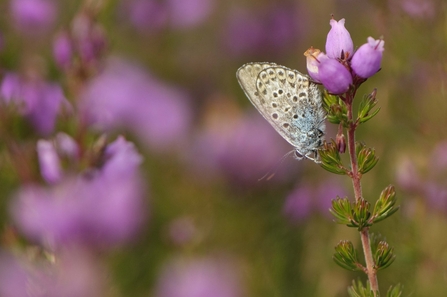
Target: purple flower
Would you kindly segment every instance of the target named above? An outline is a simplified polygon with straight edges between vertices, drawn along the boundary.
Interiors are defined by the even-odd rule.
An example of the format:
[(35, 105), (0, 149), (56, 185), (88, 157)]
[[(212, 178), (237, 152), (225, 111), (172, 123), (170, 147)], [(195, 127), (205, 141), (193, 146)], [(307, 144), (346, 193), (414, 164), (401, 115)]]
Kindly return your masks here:
[(103, 289), (102, 282), (102, 271), (98, 268), (94, 258), (86, 254), (79, 251), (70, 251), (70, 253), (64, 253), (58, 256), (56, 263), (50, 262), (43, 259), (35, 260), (30, 260), (23, 257), (14, 256), (3, 251), (0, 255), (0, 296), (5, 297), (25, 296), (66, 297), (80, 297), (78, 296), (93, 297), (100, 296)]
[(399, 1), (398, 1), (400, 5), (402, 10), (410, 16), (416, 19), (431, 19), (435, 18), (436, 14), (436, 6), (433, 0), (401, 0)]
[(416, 190), (421, 185), (420, 178), (418, 175), (414, 162), (409, 157), (403, 159), (398, 163), (396, 171), (396, 176), (397, 184), (401, 187), (406, 190)]
[(105, 49), (106, 49), (107, 41), (103, 27), (92, 17), (92, 15), (85, 12), (80, 12), (74, 19), (71, 26), (71, 32), (72, 43), (75, 47), (76, 53), (84, 63), (94, 63), (100, 60)]
[(105, 131), (122, 128), (127, 129), (134, 133), (151, 148), (160, 151), (176, 146), (180, 147), (187, 137), (190, 125), (191, 116), (188, 104), (189, 99), (184, 91), (160, 81), (147, 73), (141, 68), (119, 59), (111, 59), (102, 73), (95, 78), (87, 87), (82, 99), (81, 109), (89, 123), (93, 125), (100, 130)]
[(121, 10), (125, 12), (123, 18), (130, 20), (130, 23), (139, 30), (144, 31), (150, 31), (159, 30), (163, 28), (169, 27), (177, 29), (188, 29), (202, 24), (209, 16), (212, 12), (215, 6), (215, 0), (169, 0), (165, 1), (149, 0), (133, 0), (122, 2)]
[(331, 19), (330, 21), (331, 29), (327, 35), (326, 48), (326, 53), (329, 58), (336, 59), (340, 59), (342, 56), (342, 52), (344, 55), (344, 57), (349, 57), (353, 52), (354, 47), (353, 42), (349, 33), (345, 27), (345, 18), (338, 21)]
[(135, 236), (142, 225), (145, 216), (143, 180), (139, 173), (138, 168), (141, 163), (141, 157), (136, 151), (132, 143), (126, 141), (123, 137), (119, 137), (116, 141), (107, 146), (104, 152), (105, 163), (100, 170), (92, 171), (86, 176), (78, 176), (67, 178), (53, 187), (25, 186), (18, 193), (13, 203), (11, 210), (15, 222), (25, 235), (32, 240), (54, 247), (70, 245), (90, 245), (99, 247), (111, 245), (117, 245), (129, 241)]
[(227, 49), (235, 55), (253, 54), (260, 53), (277, 53), (289, 48), (291, 44), (306, 32), (300, 32), (296, 19), (302, 20), (306, 17), (301, 15), (297, 15), (297, 11), (301, 11), (292, 6), (282, 5), (276, 5), (273, 7), (266, 7), (265, 9), (256, 11), (239, 9), (235, 10), (230, 14), (223, 32), (223, 41)]
[(39, 140), (37, 143), (37, 152), (40, 169), (42, 177), (50, 184), (54, 184), (61, 180), (62, 176), (62, 170), (58, 154), (52, 142), (45, 140)]
[(318, 67), (318, 77), (320, 81), (328, 91), (330, 93), (339, 95), (345, 93), (349, 88), (353, 81), (351, 73), (346, 69), (347, 68), (335, 59), (325, 59), (321, 61)]
[(1, 98), (4, 102), (9, 103), (14, 102), (18, 107), (20, 112), (34, 127), (41, 135), (49, 135), (53, 130), (55, 125), (56, 117), (63, 107), (70, 110), (70, 105), (66, 99), (60, 86), (53, 83), (47, 83), (39, 80), (31, 81), (26, 81), (20, 78), (16, 74), (10, 73), (4, 77), (0, 87), (0, 92)]
[[(280, 137), (274, 130), (262, 117), (257, 114), (250, 115), (237, 119), (232, 115), (224, 113), (222, 108), (215, 111), (220, 115), (213, 115), (216, 117), (213, 124), (208, 126), (198, 135), (195, 145), (191, 154), (195, 166), (199, 167), (201, 172), (206, 172), (207, 176), (213, 175), (209, 172), (221, 173), (230, 180), (237, 184), (252, 185), (261, 185), (257, 181), (275, 166), (287, 150), (286, 142), (282, 141)], [(283, 172), (276, 171), (275, 180), (281, 179)]]
[(307, 50), (304, 54), (306, 57), (307, 70), (311, 78), (317, 82), (322, 82), (320, 81), (319, 72), (319, 66), (322, 61), (328, 59), (328, 57), (318, 49), (314, 49), (312, 46), (311, 48)]
[(72, 41), (70, 37), (67, 32), (60, 32), (62, 33), (58, 34), (53, 42), (53, 53), (55, 60), (59, 67), (64, 68), (66, 68), (71, 65), (73, 54), (73, 46)]
[(306, 219), (310, 214), (312, 210), (312, 204), (313, 196), (312, 192), (310, 188), (305, 186), (299, 186), (291, 193), (287, 196), (285, 202), (283, 206), (283, 213), (290, 221), (295, 222), (300, 222)]
[(17, 28), (23, 32), (31, 35), (36, 33), (40, 33), (48, 30), (53, 24), (56, 18), (57, 14), (57, 9), (53, 0), (10, 0), (10, 8), (13, 20)]
[(382, 58), (382, 54), (384, 50), (384, 41), (380, 39), (375, 41), (372, 37), (368, 37), (368, 42), (364, 44), (357, 50), (352, 58), (351, 62), (351, 66), (355, 73), (359, 76), (363, 78), (368, 78), (375, 74), (380, 69), (380, 65)]
[(125, 0), (127, 1), (122, 1), (123, 5), (123, 9), (120, 9), (125, 11), (123, 18), (128, 19), (133, 26), (139, 30), (143, 31), (154, 30), (158, 30), (166, 26), (168, 22), (168, 11), (165, 4), (159, 1), (147, 0)]
[(341, 186), (342, 182), (338, 178), (333, 180), (327, 180), (321, 183), (316, 192), (315, 197), (316, 206), (318, 211), (323, 215), (327, 217), (333, 218), (329, 211), (332, 206), (332, 201), (338, 197), (342, 198), (347, 197), (347, 192), (345, 188)]
[(447, 212), (447, 187), (443, 184), (438, 184), (434, 182), (427, 182), (423, 190), (427, 200), (428, 205), (434, 210), (443, 212)]
[(158, 283), (156, 295), (158, 297), (240, 297), (242, 293), (237, 275), (237, 271), (227, 261), (212, 259), (199, 259), (197, 260), (176, 260), (166, 266), (162, 273)]
[(182, 29), (196, 26), (200, 24), (205, 21), (212, 11), (215, 5), (215, 0), (167, 0), (167, 5), (169, 9), (171, 22), (172, 26), (176, 28)]

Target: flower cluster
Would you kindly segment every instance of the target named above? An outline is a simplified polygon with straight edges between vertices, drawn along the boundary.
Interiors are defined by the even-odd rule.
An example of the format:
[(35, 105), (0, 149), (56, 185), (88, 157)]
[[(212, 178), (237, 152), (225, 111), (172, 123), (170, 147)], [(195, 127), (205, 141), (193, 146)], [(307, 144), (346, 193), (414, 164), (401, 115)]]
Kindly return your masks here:
[(318, 49), (310, 48), (305, 53), (307, 60), (307, 66), (308, 72), (312, 79), (322, 84), (327, 89), (329, 93), (338, 95), (346, 93), (350, 89), (353, 84), (357, 85), (373, 75), (380, 70), (380, 65), (384, 48), (384, 41), (381, 39), (376, 40), (369, 36), (367, 42), (354, 51), (353, 42), (349, 33), (345, 27), (345, 20), (336, 21), (332, 18), (330, 21), (331, 29), (328, 34), (326, 42), (326, 54)]

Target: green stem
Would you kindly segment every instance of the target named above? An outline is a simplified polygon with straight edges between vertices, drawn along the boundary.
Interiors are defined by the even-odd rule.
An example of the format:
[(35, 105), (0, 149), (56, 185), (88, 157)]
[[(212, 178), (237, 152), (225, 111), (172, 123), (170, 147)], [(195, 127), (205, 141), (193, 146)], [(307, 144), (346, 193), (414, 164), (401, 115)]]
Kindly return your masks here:
[[(352, 180), (355, 198), (356, 201), (358, 201), (362, 198), (361, 175), (358, 171), (358, 167), (355, 144), (355, 132), (357, 125), (353, 119), (352, 104), (352, 100), (347, 100), (348, 116), (348, 120), (350, 123), (348, 130), (348, 149), (350, 157), (351, 167), (351, 173), (350, 175)], [(369, 232), (369, 228), (365, 228), (360, 231), (360, 235), (365, 258), (366, 267), (365, 272), (367, 275), (370, 283), (371, 287), (376, 297), (376, 292), (379, 292), (378, 282), (372, 252), (370, 241)]]

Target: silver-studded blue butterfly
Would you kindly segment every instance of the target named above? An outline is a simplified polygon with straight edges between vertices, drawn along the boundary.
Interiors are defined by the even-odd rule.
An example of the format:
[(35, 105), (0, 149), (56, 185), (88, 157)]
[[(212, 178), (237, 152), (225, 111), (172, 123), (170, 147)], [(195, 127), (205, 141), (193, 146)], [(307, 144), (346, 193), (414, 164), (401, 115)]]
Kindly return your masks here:
[(300, 160), (304, 158), (310, 159), (320, 164), (318, 150), (322, 145), (324, 141), (325, 127), (325, 119), (326, 115), (322, 107), (322, 100), (321, 93), (316, 84), (312, 82), (308, 76), (297, 71), (274, 63), (260, 62), (258, 63), (248, 63), (239, 68), (236, 75), (239, 82), (246, 95), (261, 114), (275, 129), (281, 136), (294, 146), (295, 150), (295, 158)]

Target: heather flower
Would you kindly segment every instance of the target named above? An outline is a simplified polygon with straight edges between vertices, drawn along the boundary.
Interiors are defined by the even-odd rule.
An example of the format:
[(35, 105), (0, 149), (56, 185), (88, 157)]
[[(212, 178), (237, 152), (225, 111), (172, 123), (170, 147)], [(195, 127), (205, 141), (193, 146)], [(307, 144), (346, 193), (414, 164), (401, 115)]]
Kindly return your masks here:
[(351, 73), (347, 69), (347, 68), (335, 59), (325, 59), (318, 65), (318, 77), (320, 81), (328, 91), (329, 93), (336, 94), (342, 94), (346, 92), (349, 88), (353, 81)]
[(332, 200), (338, 197), (343, 198), (348, 196), (346, 189), (340, 185), (340, 180), (332, 179), (324, 182), (320, 184), (315, 193), (315, 202), (316, 210), (321, 214), (327, 217), (333, 218), (329, 211), (332, 205)]
[(129, 20), (130, 24), (140, 31), (146, 31), (151, 30), (153, 31), (161, 29), (167, 25), (168, 21), (168, 11), (165, 4), (159, 1), (147, 0), (127, 0), (122, 2), (124, 7), (119, 11), (125, 11), (125, 16), (122, 17)]
[(310, 214), (312, 210), (312, 201), (313, 197), (311, 189), (305, 186), (299, 186), (291, 193), (287, 196), (282, 211), (284, 216), (288, 218), (292, 222), (300, 222), (306, 219)]
[(137, 137), (151, 148), (160, 151), (164, 150), (169, 147), (179, 146), (185, 139), (188, 133), (191, 118), (188, 97), (183, 90), (163, 82), (148, 74), (142, 69), (123, 60), (110, 59), (103, 72), (88, 84), (82, 97), (81, 110), (90, 124), (102, 131), (124, 128), (134, 133)]
[(326, 217), (331, 217), (329, 210), (332, 204), (332, 200), (337, 197), (346, 197), (347, 195), (346, 190), (335, 180), (327, 180), (319, 185), (310, 187), (306, 185), (300, 184), (289, 194), (287, 196), (284, 203), (282, 211), (283, 215), (292, 223), (297, 223), (301, 222), (310, 216), (313, 212), (321, 214)]
[(98, 61), (102, 56), (106, 48), (107, 42), (103, 27), (89, 14), (85, 12), (80, 12), (74, 19), (71, 25), (71, 32), (72, 43), (75, 47), (77, 56), (85, 63), (93, 63)]
[(133, 144), (120, 137), (106, 147), (104, 153), (105, 164), (99, 169), (90, 171), (88, 175), (68, 177), (53, 187), (40, 187), (36, 185), (25, 186), (19, 191), (11, 209), (12, 215), (19, 229), (30, 239), (52, 247), (72, 245), (90, 245), (100, 247), (118, 245), (132, 239), (141, 227), (145, 217), (144, 189), (143, 181), (138, 169), (142, 161)]
[(168, 0), (166, 1), (169, 11), (171, 23), (174, 28), (182, 29), (196, 26), (204, 22), (211, 13), (215, 5), (215, 0)]
[(169, 27), (177, 29), (186, 29), (195, 27), (203, 23), (209, 16), (212, 12), (215, 6), (215, 0), (169, 0), (165, 1), (147, 0), (132, 0), (130, 1), (123, 1), (121, 8), (124, 12), (124, 18), (140, 31), (154, 31)]
[(349, 33), (345, 27), (345, 18), (338, 21), (331, 19), (330, 21), (331, 29), (327, 35), (326, 46), (326, 53), (328, 57), (334, 59), (338, 59), (342, 58), (342, 52), (344, 57), (348, 57), (352, 54), (354, 49), (353, 42)]
[(300, 32), (296, 19), (304, 20), (303, 16), (297, 14), (298, 9), (285, 5), (276, 5), (273, 7), (268, 7), (264, 10), (257, 11), (238, 9), (229, 14), (223, 34), (223, 42), (230, 52), (236, 55), (263, 53), (277, 53), (288, 49), (291, 44), (304, 32)]
[(59, 255), (56, 263), (47, 261), (43, 259), (28, 259), (23, 256), (14, 256), (3, 251), (0, 255), (0, 296), (9, 297), (21, 296), (72, 297), (95, 297), (100, 296), (103, 289), (102, 284), (102, 272), (92, 257), (79, 251), (71, 250), (69, 253), (65, 252)]
[(48, 135), (53, 131), (57, 115), (60, 113), (63, 107), (69, 110), (70, 106), (66, 99), (61, 88), (58, 84), (45, 82), (37, 80), (24, 80), (11, 72), (5, 75), (0, 87), (0, 92), (1, 100), (7, 103), (13, 102), (18, 108), (20, 113), (32, 124), (36, 131), (43, 135)]
[(52, 27), (57, 15), (57, 9), (53, 0), (10, 0), (10, 9), (13, 20), (17, 28), (23, 32), (31, 35), (35, 33), (40, 33), (46, 31)]
[(181, 260), (173, 261), (165, 267), (160, 277), (155, 295), (158, 297), (207, 297), (211, 296), (216, 297), (238, 297), (242, 294), (239, 281), (237, 277), (237, 271), (226, 261), (219, 260), (211, 259)]
[(368, 78), (375, 74), (380, 69), (380, 65), (382, 58), (382, 54), (384, 50), (384, 41), (380, 39), (375, 41), (372, 37), (368, 37), (368, 42), (362, 45), (355, 53), (351, 61), (351, 66), (355, 73), (359, 76), (363, 78)]
[(71, 64), (73, 56), (73, 46), (72, 41), (70, 37), (67, 32), (62, 32), (58, 34), (53, 42), (53, 55), (56, 62), (59, 67), (63, 68), (67, 68)]
[[(281, 138), (261, 116), (257, 115), (248, 115), (237, 119), (229, 118), (220, 110), (216, 110), (219, 114), (210, 114), (211, 117), (215, 116), (215, 123), (204, 128), (197, 137), (192, 153), (194, 166), (199, 166), (201, 172), (206, 172), (209, 177), (210, 172), (221, 173), (228, 179), (237, 184), (254, 184), (261, 185), (256, 181), (263, 176), (277, 164), (280, 159), (287, 151), (286, 143), (281, 140)], [(278, 171), (275, 175), (275, 180), (280, 180), (283, 173)], [(227, 125), (230, 121), (233, 125)]]
[(39, 164), (40, 169), (42, 177), (50, 184), (57, 183), (62, 177), (62, 170), (58, 154), (52, 142), (45, 140), (39, 140), (37, 143), (37, 152)]
[(311, 48), (307, 50), (304, 54), (306, 56), (306, 60), (307, 68), (309, 74), (312, 79), (317, 82), (320, 82), (319, 73), (319, 66), (322, 61), (328, 58), (325, 53), (321, 52), (319, 49), (315, 49), (311, 47)]

